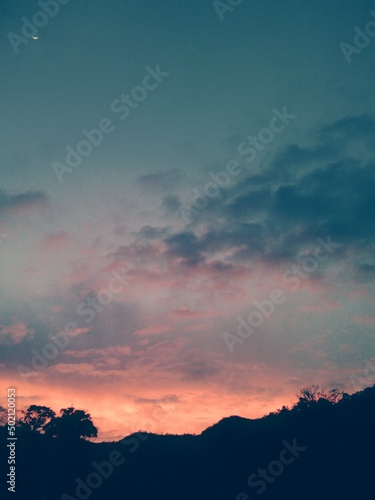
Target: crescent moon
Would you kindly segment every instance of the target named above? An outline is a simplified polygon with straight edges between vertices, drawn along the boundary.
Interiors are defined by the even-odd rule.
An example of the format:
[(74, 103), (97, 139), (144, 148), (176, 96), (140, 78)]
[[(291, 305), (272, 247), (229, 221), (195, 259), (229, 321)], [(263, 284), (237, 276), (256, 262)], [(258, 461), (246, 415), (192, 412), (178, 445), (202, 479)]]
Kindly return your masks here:
[(31, 37), (35, 40), (37, 40), (39, 37), (32, 36), (34, 37)]

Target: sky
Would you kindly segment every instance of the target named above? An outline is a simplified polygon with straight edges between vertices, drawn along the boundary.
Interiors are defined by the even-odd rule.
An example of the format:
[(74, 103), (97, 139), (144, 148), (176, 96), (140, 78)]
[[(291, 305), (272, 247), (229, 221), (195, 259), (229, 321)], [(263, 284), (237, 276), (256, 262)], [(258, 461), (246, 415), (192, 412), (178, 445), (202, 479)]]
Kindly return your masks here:
[(19, 410), (31, 404), (50, 405), (55, 411), (71, 405), (89, 411), (99, 430), (99, 440), (115, 440), (140, 429), (160, 433), (198, 433), (224, 417), (235, 414), (254, 419), (294, 402), (299, 389), (314, 383), (352, 393), (374, 383), (374, 368), (375, 193), (375, 95), (375, 5), (369, 1), (244, 0), (240, 2), (113, 0), (46, 2), (3, 0), (0, 5), (0, 105), (2, 118), (0, 128), (0, 349), (1, 403), (4, 407), (7, 387), (17, 388)]

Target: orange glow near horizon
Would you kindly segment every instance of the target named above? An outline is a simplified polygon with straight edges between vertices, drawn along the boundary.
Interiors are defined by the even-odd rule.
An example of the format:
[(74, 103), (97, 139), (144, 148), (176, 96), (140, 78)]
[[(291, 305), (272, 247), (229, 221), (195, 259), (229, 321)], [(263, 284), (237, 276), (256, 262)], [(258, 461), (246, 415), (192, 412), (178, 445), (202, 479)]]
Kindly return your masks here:
[[(71, 383), (65, 385), (53, 384), (47, 377), (44, 381), (34, 379), (33, 383), (22, 382), (14, 384), (15, 378), (4, 379), (2, 394), (6, 394), (6, 387), (15, 387), (17, 392), (18, 412), (32, 404), (50, 406), (57, 414), (61, 408), (72, 406), (89, 412), (98, 430), (98, 437), (93, 441), (116, 441), (134, 432), (143, 431), (164, 434), (198, 434), (223, 418), (235, 415), (252, 419), (260, 418), (284, 406), (292, 405), (297, 399), (296, 390), (290, 387), (281, 394), (270, 395), (266, 389), (259, 390), (259, 395), (252, 395), (237, 391), (230, 392), (214, 382), (205, 388), (196, 385), (182, 391), (172, 380), (168, 391), (167, 388), (158, 391), (140, 387), (135, 392), (130, 388), (124, 390), (121, 384), (113, 385), (110, 391), (111, 383), (94, 391), (91, 382), (87, 386)], [(263, 379), (262, 386), (267, 382)]]

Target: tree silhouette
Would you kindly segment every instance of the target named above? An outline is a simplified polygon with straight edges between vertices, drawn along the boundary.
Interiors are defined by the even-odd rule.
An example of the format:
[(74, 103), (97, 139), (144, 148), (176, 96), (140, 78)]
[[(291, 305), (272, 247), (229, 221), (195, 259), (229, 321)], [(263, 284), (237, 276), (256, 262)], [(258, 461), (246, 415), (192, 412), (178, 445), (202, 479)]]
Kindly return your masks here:
[(343, 397), (344, 393), (339, 392), (339, 390), (337, 389), (332, 389), (328, 391), (322, 390), (321, 394), (321, 398), (325, 399), (331, 403), (335, 404), (339, 402)]
[(294, 407), (295, 409), (300, 410), (310, 409), (315, 407), (319, 404), (322, 405), (322, 404), (326, 405), (327, 403), (334, 404), (338, 403), (343, 397), (343, 394), (338, 391), (338, 389), (332, 389), (328, 391), (318, 386), (314, 384), (312, 385), (301, 389), (297, 395), (299, 398), (299, 400)]
[(35, 431), (45, 433), (45, 427), (54, 419), (56, 415), (54, 411), (50, 408), (45, 406), (32, 405), (26, 410), (22, 410), (23, 418), (21, 418), (21, 422), (27, 425), (31, 431)]
[(8, 417), (7, 411), (4, 407), (0, 406), (0, 426), (6, 425), (7, 421), (7, 417)]
[(60, 410), (60, 416), (54, 418), (46, 425), (45, 430), (48, 435), (62, 439), (70, 440), (78, 440), (81, 438), (86, 438), (97, 437), (98, 430), (92, 422), (90, 414), (83, 410), (77, 410), (72, 407), (71, 407)]

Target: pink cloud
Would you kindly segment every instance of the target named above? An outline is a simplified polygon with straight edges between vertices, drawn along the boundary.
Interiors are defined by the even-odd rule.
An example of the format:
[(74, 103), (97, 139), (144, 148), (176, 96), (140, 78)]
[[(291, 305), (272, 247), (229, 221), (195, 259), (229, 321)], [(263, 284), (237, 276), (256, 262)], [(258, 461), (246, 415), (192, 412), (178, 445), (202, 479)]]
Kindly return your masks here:
[(71, 337), (76, 337), (80, 335), (85, 334), (91, 331), (89, 327), (84, 327), (82, 328), (75, 328), (74, 330), (70, 330), (69, 335)]
[[(332, 363), (326, 361), (324, 352), (320, 350), (315, 353), (321, 369), (294, 366), (289, 363), (276, 365), (271, 359), (266, 362), (246, 360), (236, 363), (221, 354), (200, 349), (190, 349), (185, 337), (169, 342), (161, 342), (141, 350), (131, 351), (127, 345), (67, 353), (69, 360), (50, 367), (27, 384), (19, 382), (16, 373), (9, 374), (9, 383), (16, 383), (22, 398), (19, 405), (44, 404), (56, 410), (71, 405), (88, 410), (99, 429), (99, 440), (121, 438), (140, 429), (153, 432), (183, 433), (188, 432), (198, 433), (224, 417), (235, 414), (250, 418), (256, 418), (296, 401), (296, 394), (300, 388), (313, 382), (331, 387), (332, 379), (337, 379), (339, 373), (346, 374)], [(7, 377), (2, 377), (4, 384), (8, 383)], [(120, 390), (113, 391), (114, 383)], [(279, 353), (275, 352), (276, 360)]]
[(337, 310), (341, 308), (342, 306), (340, 303), (334, 300), (326, 299), (320, 299), (314, 302), (316, 303), (299, 307), (298, 310), (305, 313), (320, 313), (320, 314), (332, 312)]
[(25, 323), (19, 322), (10, 326), (6, 326), (0, 327), (0, 344), (18, 344), (27, 338), (32, 338), (34, 333), (33, 329), (29, 329)]
[(148, 327), (136, 331), (135, 334), (140, 336), (161, 334), (171, 332), (172, 330), (171, 326), (170, 326), (166, 324), (153, 324)]
[(183, 307), (176, 308), (172, 310), (172, 313), (178, 316), (187, 317), (211, 317), (218, 316), (220, 312), (216, 311), (197, 311), (192, 310), (188, 307), (185, 306)]
[(375, 316), (365, 315), (358, 315), (360, 316), (356, 316), (352, 317), (352, 320), (354, 323), (363, 324), (370, 326), (375, 326)]
[(42, 247), (44, 251), (50, 252), (54, 252), (59, 250), (65, 247), (74, 240), (72, 238), (68, 233), (64, 232), (59, 232), (61, 233), (57, 233), (45, 236), (42, 243)]
[(66, 286), (70, 286), (87, 281), (91, 274), (91, 269), (89, 264), (80, 262), (72, 262), (69, 267), (71, 268), (68, 272), (64, 273), (60, 276), (59, 281), (60, 285)]

